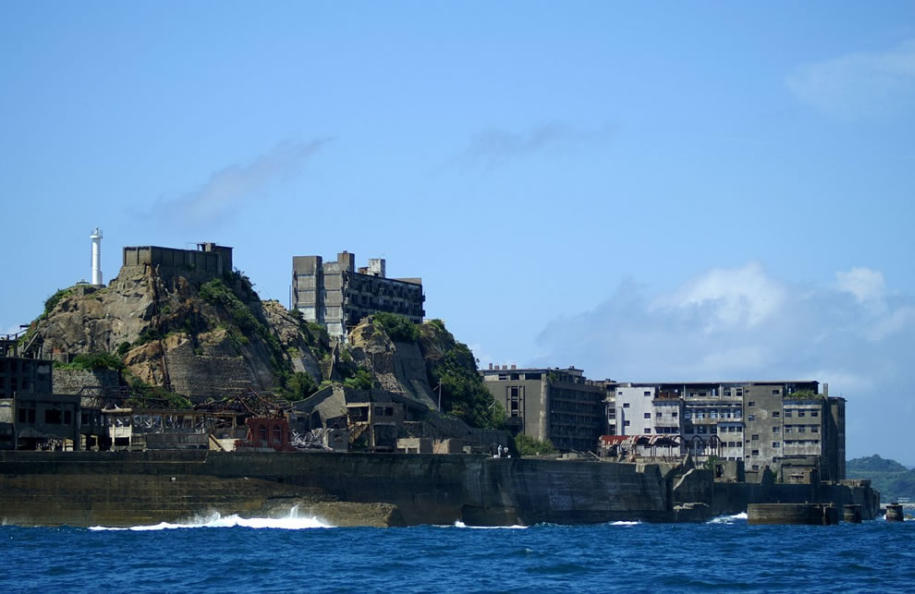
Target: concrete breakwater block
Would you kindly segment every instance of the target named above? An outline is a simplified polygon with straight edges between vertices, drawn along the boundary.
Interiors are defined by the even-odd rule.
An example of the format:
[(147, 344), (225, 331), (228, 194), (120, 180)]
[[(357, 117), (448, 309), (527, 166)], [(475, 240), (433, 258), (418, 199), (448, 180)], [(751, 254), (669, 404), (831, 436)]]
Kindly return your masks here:
[(886, 512), (885, 517), (886, 521), (890, 521), (899, 522), (904, 521), (903, 508), (901, 504), (888, 504), (886, 508)]
[(809, 525), (828, 525), (839, 524), (839, 509), (831, 504), (819, 503), (750, 503), (747, 510), (749, 524), (786, 524)]
[(843, 521), (851, 523), (862, 523), (862, 506), (859, 504), (847, 504), (843, 506)]

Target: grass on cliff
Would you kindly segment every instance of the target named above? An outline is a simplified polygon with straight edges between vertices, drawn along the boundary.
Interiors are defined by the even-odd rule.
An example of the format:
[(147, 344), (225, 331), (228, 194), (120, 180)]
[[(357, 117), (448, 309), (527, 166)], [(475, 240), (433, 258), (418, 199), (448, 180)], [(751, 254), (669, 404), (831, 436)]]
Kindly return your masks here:
[(163, 406), (168, 408), (177, 409), (190, 409), (192, 405), (191, 401), (184, 396), (167, 390), (158, 386), (151, 386), (133, 375), (128, 383), (129, 387), (130, 395), (125, 404), (129, 406), (141, 408), (158, 408)]
[(381, 327), (392, 341), (399, 342), (414, 342), (418, 340), (420, 335), (419, 329), (417, 325), (404, 316), (396, 314), (383, 312), (379, 312), (372, 315), (373, 321)]
[(72, 369), (93, 371), (104, 370), (109, 370), (120, 371), (124, 369), (124, 364), (118, 356), (105, 352), (100, 353), (92, 353), (78, 354), (68, 363), (61, 363), (55, 362), (55, 367), (62, 369)]
[[(240, 345), (250, 344), (250, 338), (256, 336), (267, 346), (273, 371), (281, 378), (287, 377), (293, 371), (279, 340), (234, 290), (227, 285), (222, 278), (215, 278), (201, 285), (199, 295), (201, 299), (224, 312), (233, 327), (227, 327), (230, 338)], [(250, 283), (242, 273), (236, 272), (232, 278), (239, 287), (237, 292), (253, 302), (260, 303)]]
[[(504, 424), (505, 414), (504, 407), (492, 397), (477, 369), (476, 360), (466, 344), (456, 341), (441, 320), (433, 320), (419, 327), (420, 337), (420, 346), (427, 363), (428, 379), (434, 391), (441, 386), (443, 412), (459, 417), (471, 426), (483, 428), (499, 428)], [(441, 357), (428, 356), (435, 350), (440, 351)]]

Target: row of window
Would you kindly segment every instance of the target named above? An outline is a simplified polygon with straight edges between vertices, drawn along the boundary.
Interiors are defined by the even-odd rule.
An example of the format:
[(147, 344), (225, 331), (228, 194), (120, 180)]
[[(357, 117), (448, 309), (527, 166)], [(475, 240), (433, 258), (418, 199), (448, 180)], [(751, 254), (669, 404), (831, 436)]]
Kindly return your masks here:
[[(63, 411), (56, 409), (46, 409), (44, 412), (44, 424), (71, 424), (73, 420), (72, 411), (69, 410)], [(34, 408), (18, 408), (18, 422), (33, 424), (36, 422), (36, 412)]]
[(794, 411), (785, 409), (785, 418), (791, 418), (794, 412), (797, 417), (805, 417), (808, 413), (810, 417), (818, 417), (819, 411), (815, 410), (810, 410), (806, 411), (802, 410), (798, 410)]
[(740, 409), (735, 408), (733, 409), (698, 409), (694, 411), (684, 411), (684, 418), (706, 419), (738, 419), (742, 418), (742, 413)]

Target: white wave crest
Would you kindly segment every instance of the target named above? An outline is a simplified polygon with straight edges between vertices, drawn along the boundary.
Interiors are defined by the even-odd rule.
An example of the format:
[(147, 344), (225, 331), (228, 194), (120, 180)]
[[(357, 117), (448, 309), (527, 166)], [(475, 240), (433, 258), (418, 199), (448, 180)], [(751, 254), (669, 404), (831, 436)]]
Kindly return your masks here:
[(639, 521), (615, 521), (617, 522), (612, 522), (608, 525), (615, 526), (632, 526), (641, 524), (641, 522)]
[(185, 522), (173, 523), (163, 522), (153, 525), (142, 525), (127, 527), (116, 527), (94, 526), (88, 529), (94, 531), (152, 531), (199, 528), (220, 528), (243, 527), (255, 529), (276, 529), (295, 530), (321, 528), (333, 528), (332, 525), (314, 516), (299, 516), (297, 510), (293, 509), (288, 516), (276, 518), (259, 517), (251, 518), (244, 518), (236, 514), (225, 516), (215, 512), (207, 516), (199, 516)]
[(489, 530), (494, 529), (525, 529), (529, 526), (519, 525), (495, 526), (478, 526), (474, 525), (468, 526), (461, 520), (456, 520), (452, 526), (456, 528)]
[(707, 524), (732, 524), (737, 521), (743, 520), (747, 520), (747, 513), (742, 511), (741, 513), (730, 515), (719, 516), (708, 521)]

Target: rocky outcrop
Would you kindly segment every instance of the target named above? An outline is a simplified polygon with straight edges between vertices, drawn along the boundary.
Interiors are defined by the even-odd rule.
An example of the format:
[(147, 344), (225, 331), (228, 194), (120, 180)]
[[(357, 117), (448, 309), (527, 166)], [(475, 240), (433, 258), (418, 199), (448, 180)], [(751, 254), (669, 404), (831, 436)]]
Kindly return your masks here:
[(426, 363), (418, 344), (414, 342), (394, 342), (388, 336), (371, 318), (365, 318), (350, 334), (350, 350), (356, 364), (370, 370), (382, 389), (394, 393), (403, 395), (430, 408), (437, 408), (426, 370)]
[[(46, 312), (32, 324), (25, 342), (32, 353), (70, 365), (116, 368), (123, 391), (157, 401), (154, 405), (187, 406), (187, 401), (219, 400), (252, 390), (298, 401), (315, 392), (325, 380), (344, 384), (357, 389), (379, 389), (399, 395), (429, 409), (446, 411), (475, 427), (495, 427), (501, 418), (478, 374), (472, 352), (452, 336), (438, 320), (416, 326), (402, 317), (385, 314), (371, 315), (352, 330), (347, 344), (332, 341), (322, 327), (305, 321), (299, 312), (288, 310), (276, 301), (261, 301), (244, 275), (237, 273), (208, 278), (199, 274), (183, 276), (179, 268), (162, 275), (154, 265), (124, 266), (107, 287), (80, 285), (57, 293), (46, 303)], [(70, 393), (100, 385), (97, 378), (86, 374), (83, 385), (69, 380), (65, 388)], [(79, 360), (77, 356), (108, 354), (103, 359)]]
[[(57, 294), (46, 314), (34, 322), (25, 341), (33, 353), (67, 363), (77, 354), (116, 353), (124, 362), (124, 382), (152, 386), (196, 400), (232, 396), (248, 390), (282, 390), (287, 376), (297, 370), (309, 374), (317, 384), (321, 379), (317, 359), (312, 350), (315, 340), (302, 322), (275, 302), (262, 303), (245, 277), (237, 273), (207, 281), (191, 280), (175, 273), (162, 278), (151, 266), (125, 266), (107, 287), (77, 286)], [(78, 390), (79, 386), (68, 386), (68, 391)]]

